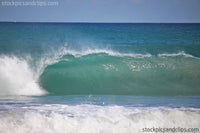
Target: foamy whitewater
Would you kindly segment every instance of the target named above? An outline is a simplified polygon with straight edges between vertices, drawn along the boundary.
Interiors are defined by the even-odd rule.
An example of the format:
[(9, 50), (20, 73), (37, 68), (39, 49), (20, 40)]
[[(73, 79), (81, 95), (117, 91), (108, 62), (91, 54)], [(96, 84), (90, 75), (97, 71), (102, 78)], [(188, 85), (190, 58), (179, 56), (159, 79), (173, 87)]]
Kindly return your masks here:
[(200, 73), (199, 69), (200, 63), (200, 24), (99, 24), (77, 23), (47, 23), (0, 23), (0, 133), (133, 133), (143, 133), (145, 128), (163, 128), (196, 129), (192, 132), (199, 132), (200, 126)]
[[(1, 113), (0, 126), (0, 132), (11, 133), (15, 132), (28, 133), (26, 132), (33, 133), (45, 132), (48, 133), (59, 133), (64, 132), (75, 133), (73, 132), (82, 133), (95, 133), (93, 132), (102, 133), (100, 132), (109, 133), (138, 132), (142, 132), (142, 128), (161, 127), (185, 127), (183, 128), (199, 127), (200, 117), (200, 110), (190, 108), (186, 109), (182, 109), (158, 108), (146, 108), (141, 107), (137, 108), (132, 107), (112, 106), (81, 105), (71, 106), (67, 105), (63, 105), (51, 104), (52, 105), (34, 106), (36, 105), (24, 108), (22, 106), (20, 109), (15, 107), (17, 109), (13, 112)], [(20, 113), (23, 112), (23, 114)]]

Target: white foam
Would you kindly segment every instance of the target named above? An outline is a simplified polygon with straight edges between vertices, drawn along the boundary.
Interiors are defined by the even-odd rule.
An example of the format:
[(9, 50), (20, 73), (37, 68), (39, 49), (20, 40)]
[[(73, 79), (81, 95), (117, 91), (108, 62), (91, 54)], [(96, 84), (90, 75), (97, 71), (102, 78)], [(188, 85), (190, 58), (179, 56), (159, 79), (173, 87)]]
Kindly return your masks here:
[[(80, 50), (79, 51), (71, 49), (67, 49), (66, 47), (61, 47), (57, 52), (61, 55), (65, 55), (67, 54), (72, 55), (76, 57), (80, 57), (92, 54), (99, 54), (103, 53), (111, 56), (128, 57), (132, 57), (141, 58), (148, 57), (152, 57), (152, 55), (148, 53), (144, 54), (134, 53), (122, 53), (108, 49), (96, 49), (98, 48), (91, 49), (91, 48)], [(161, 57), (169, 57), (182, 56), (196, 58), (200, 59), (199, 58), (192, 55), (188, 54), (183, 51), (176, 53), (161, 53), (156, 56)]]
[(152, 55), (147, 53), (147, 54), (130, 53), (122, 53), (107, 49), (86, 49), (78, 51), (70, 49), (68, 49), (64, 47), (60, 49), (60, 53), (63, 55), (65, 54), (69, 54), (75, 56), (75, 57), (79, 57), (92, 54), (100, 54), (102, 53), (107, 54), (111, 56), (118, 56), (122, 57), (126, 56), (133, 57), (141, 57), (139, 58), (147, 57), (151, 57)]
[(39, 85), (37, 83), (37, 79), (34, 74), (34, 71), (32, 71), (28, 64), (26, 60), (17, 58), (17, 57), (12, 56), (12, 57), (5, 56), (1, 56), (0, 59), (0, 95), (41, 95), (46, 93), (45, 91), (41, 89)]
[[(36, 60), (35, 62), (33, 57), (27, 55), (26, 57), (21, 58), (14, 56), (15, 55), (9, 56), (1, 55), (0, 58), (0, 95), (43, 95), (48, 93), (48, 92), (41, 88), (38, 83), (40, 76), (44, 71), (47, 66), (55, 63), (58, 62), (61, 57), (66, 54), (63, 48), (63, 47), (57, 50), (52, 49), (49, 54), (44, 54), (41, 58)], [(34, 66), (30, 66), (30, 64), (32, 65)]]
[(159, 108), (147, 108), (149, 107), (133, 108), (135, 107), (130, 108), (119, 106), (107, 106), (85, 105), (77, 105), (73, 106), (63, 105), (46, 105), (42, 106), (35, 106), (31, 107), (23, 108), (25, 113), (15, 113), (18, 111), (7, 113), (1, 114), (0, 119), (0, 132), (9, 133), (17, 132), (24, 133), (39, 133), (43, 132), (48, 133), (61, 133), (65, 132), (70, 133), (129, 133), (131, 132), (138, 133), (142, 131), (142, 128), (150, 128), (154, 127), (169, 128), (179, 127), (186, 128), (195, 128), (199, 127), (200, 119), (200, 114), (199, 109), (181, 109)]
[(164, 56), (169, 57), (182, 56), (189, 57), (196, 58), (198, 57), (195, 57), (189, 54), (187, 54), (183, 51), (176, 53), (168, 53), (158, 54), (159, 57), (166, 57)]

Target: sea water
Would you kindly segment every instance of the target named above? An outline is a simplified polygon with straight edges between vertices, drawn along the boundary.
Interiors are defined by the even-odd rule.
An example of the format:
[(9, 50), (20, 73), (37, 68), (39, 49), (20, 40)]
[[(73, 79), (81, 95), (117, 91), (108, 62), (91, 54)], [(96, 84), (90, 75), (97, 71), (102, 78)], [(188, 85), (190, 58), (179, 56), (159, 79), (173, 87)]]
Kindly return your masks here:
[(200, 24), (142, 24), (120, 23), (116, 24), (108, 23), (0, 23), (0, 133), (39, 133), (43, 132), (48, 133), (91, 133), (128, 133), (133, 132), (135, 133), (144, 132), (144, 128), (159, 128), (200, 129), (200, 123)]

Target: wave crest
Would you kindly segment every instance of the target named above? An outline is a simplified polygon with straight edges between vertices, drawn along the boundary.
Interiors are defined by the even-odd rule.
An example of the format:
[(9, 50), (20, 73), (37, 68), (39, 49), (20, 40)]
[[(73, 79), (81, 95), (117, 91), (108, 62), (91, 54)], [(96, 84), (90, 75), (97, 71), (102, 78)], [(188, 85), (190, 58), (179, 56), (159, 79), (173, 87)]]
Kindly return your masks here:
[(155, 55), (153, 55), (149, 53), (125, 53), (112, 50), (108, 49), (90, 49), (92, 48), (76, 51), (78, 50), (68, 49), (66, 47), (62, 47), (57, 51), (57, 55), (59, 52), (59, 55), (73, 55), (75, 57), (79, 57), (95, 54), (106, 54), (110, 56), (125, 57), (127, 57), (142, 58), (155, 56), (160, 57), (171, 57), (182, 56), (186, 57), (195, 58), (199, 59), (199, 57), (194, 56), (190, 54), (186, 53), (183, 51), (182, 51), (175, 53), (159, 53)]
[(182, 56), (194, 58), (198, 58), (199, 57), (195, 57), (192, 55), (188, 54), (183, 51), (176, 53), (168, 53), (158, 54), (159, 57), (169, 57)]
[(152, 55), (148, 53), (144, 54), (134, 53), (122, 53), (111, 50), (105, 49), (88, 49), (79, 51), (75, 50), (68, 49), (64, 47), (60, 49), (59, 52), (62, 55), (73, 55), (75, 57), (80, 57), (93, 54), (106, 54), (112, 56), (116, 56), (123, 57), (127, 56), (132, 57), (141, 57), (139, 58), (146, 57), (151, 57)]

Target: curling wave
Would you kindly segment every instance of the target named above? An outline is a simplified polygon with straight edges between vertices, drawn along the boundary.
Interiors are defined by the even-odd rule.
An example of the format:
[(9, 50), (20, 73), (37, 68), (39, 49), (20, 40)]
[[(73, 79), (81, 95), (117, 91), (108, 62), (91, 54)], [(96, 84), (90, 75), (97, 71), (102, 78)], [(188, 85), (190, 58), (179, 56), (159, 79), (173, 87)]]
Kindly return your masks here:
[[(200, 74), (198, 71), (198, 67), (200, 63), (199, 59), (195, 58), (184, 53), (185, 52), (174, 54), (160, 54), (157, 56), (153, 56), (149, 54), (128, 54), (120, 53), (109, 50), (96, 49), (92, 50), (81, 51), (80, 52), (67, 50), (62, 50), (62, 55), (57, 63), (47, 66), (45, 70), (40, 77), (40, 84), (51, 94), (56, 95), (87, 94), (96, 94), (127, 95), (137, 95), (162, 96), (193, 95), (199, 95), (200, 91), (199, 84)], [(167, 58), (163, 58), (164, 55)]]
[(158, 95), (199, 95), (200, 93), (199, 85), (200, 73), (197, 71), (200, 64), (198, 58), (183, 52), (174, 54), (158, 54), (158, 56), (153, 56), (150, 54), (124, 53), (116, 52), (112, 50), (102, 49), (88, 49), (80, 51), (70, 50), (64, 47), (62, 47), (56, 51), (51, 51), (51, 53), (42, 55), (40, 58), (36, 59), (34, 57), (24, 58), (13, 56), (0, 56), (0, 95), (42, 95), (48, 93), (54, 95), (88, 94), (101, 94), (134, 95), (147, 95), (151, 96)]

